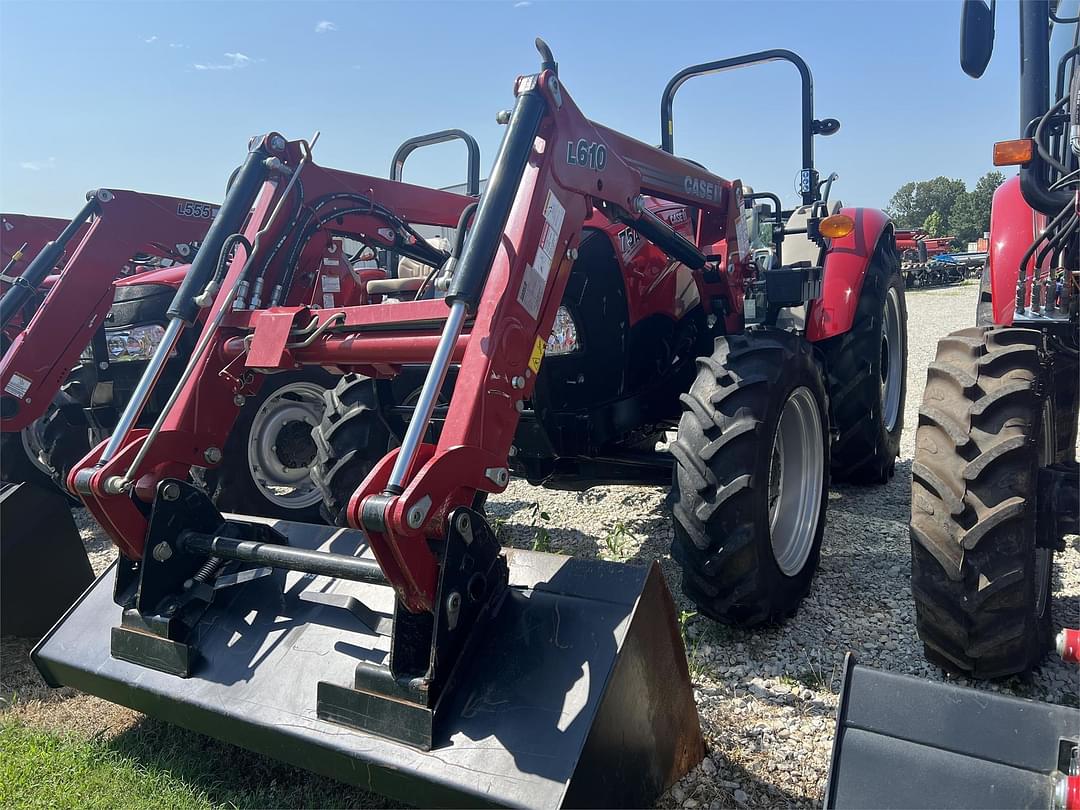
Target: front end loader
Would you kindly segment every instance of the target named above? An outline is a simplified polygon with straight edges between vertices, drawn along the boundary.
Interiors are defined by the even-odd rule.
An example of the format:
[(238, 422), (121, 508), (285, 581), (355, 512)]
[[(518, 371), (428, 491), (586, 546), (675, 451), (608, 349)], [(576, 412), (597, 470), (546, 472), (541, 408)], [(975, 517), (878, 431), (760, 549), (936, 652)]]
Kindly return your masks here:
[[(838, 121), (813, 119), (809, 69), (794, 53), (774, 50), (697, 66), (677, 75), (664, 94), (665, 148), (656, 149), (586, 119), (562, 84), (551, 51), (538, 39), (542, 68), (515, 81), (515, 104), (485, 191), (480, 200), (316, 165), (310, 144), (273, 133), (257, 137), (170, 308), (165, 334), (115, 432), (76, 466), (67, 481), (120, 549), (120, 559), (33, 651), (48, 683), (71, 685), (176, 723), (415, 804), (645, 806), (702, 759), (704, 751), (674, 604), (657, 564), (642, 568), (502, 548), (483, 512), (485, 497), (505, 491), (512, 469), (532, 480), (628, 476), (628, 470), (675, 474), (676, 548), (690, 596), (717, 619), (748, 626), (785, 619), (809, 588), (823, 531), (830, 454), (852, 480), (881, 481), (891, 475), (902, 416), (903, 292), (888, 220), (878, 212), (830, 204), (813, 164), (812, 136), (836, 132)], [(792, 62), (804, 79), (802, 207), (785, 213), (776, 195), (754, 193), (671, 153), (671, 98), (688, 77), (775, 59)], [(333, 527), (221, 513), (190, 475), (226, 439), (244, 403), (275, 375), (309, 365), (341, 373), (313, 437), (320, 453), (312, 471)], [(137, 415), (175, 344), (198, 323), (198, 339), (157, 420), (137, 428)], [(423, 271), (342, 268), (333, 246), (344, 237)], [(353, 290), (346, 304), (320, 305), (329, 272)], [(679, 438), (665, 455), (648, 444), (657, 433), (678, 426)], [(447, 229), (450, 250), (423, 238), (420, 228)], [(850, 401), (829, 403), (842, 378)]]

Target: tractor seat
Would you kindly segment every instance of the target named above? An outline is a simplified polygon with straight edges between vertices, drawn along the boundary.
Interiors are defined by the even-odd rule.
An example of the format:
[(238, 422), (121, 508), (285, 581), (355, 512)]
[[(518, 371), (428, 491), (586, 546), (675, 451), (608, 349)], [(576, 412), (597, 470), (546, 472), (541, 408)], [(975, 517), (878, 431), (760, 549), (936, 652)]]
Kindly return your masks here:
[[(783, 241), (783, 261), (785, 265), (796, 264), (807, 260), (813, 266), (820, 266), (822, 250), (804, 233), (796, 234), (786, 235)], [(811, 207), (803, 205), (795, 209), (786, 222), (786, 227), (790, 229), (805, 229), (811, 212)], [(837, 200), (828, 204), (828, 216), (837, 213), (842, 209), (842, 203)]]

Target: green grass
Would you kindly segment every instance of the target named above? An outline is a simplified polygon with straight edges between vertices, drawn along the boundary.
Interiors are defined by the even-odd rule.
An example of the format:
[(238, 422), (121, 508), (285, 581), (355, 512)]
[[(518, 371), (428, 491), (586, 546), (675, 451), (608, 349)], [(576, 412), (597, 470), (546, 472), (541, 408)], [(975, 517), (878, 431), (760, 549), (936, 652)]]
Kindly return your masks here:
[(37, 730), (10, 719), (0, 720), (0, 807), (148, 808), (322, 807), (386, 806), (386, 800), (345, 785), (156, 721), (146, 720), (108, 742)]

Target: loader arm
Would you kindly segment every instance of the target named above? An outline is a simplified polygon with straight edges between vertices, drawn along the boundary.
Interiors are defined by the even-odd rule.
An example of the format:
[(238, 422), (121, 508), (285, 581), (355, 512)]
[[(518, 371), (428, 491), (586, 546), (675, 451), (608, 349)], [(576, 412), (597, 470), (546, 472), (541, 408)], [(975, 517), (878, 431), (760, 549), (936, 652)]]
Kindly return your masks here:
[[(390, 377), (403, 362), (430, 362), (432, 370), (401, 448), (388, 452), (354, 494), (347, 510), (349, 524), (365, 530), (379, 563), (402, 603), (411, 611), (431, 611), (440, 563), (430, 544), (445, 535), (448, 515), (480, 492), (502, 492), (508, 481), (507, 460), (520, 412), (531, 393), (585, 222), (595, 207), (641, 233), (671, 256), (696, 269), (725, 268), (704, 286), (726, 300), (727, 312), (738, 318), (747, 256), (739, 246), (734, 224), (742, 206), (738, 184), (586, 119), (550, 69), (516, 80), (516, 107), (444, 300), (311, 310), (296, 303), (310, 299), (305, 286), (317, 283), (318, 254), (301, 246), (302, 235), (315, 224), (399, 251), (409, 248), (371, 205), (376, 202), (404, 222), (454, 226), (471, 198), (319, 167), (306, 158), (304, 145), (272, 135), (260, 139), (193, 266), (189, 295), (207, 282), (220, 244), (246, 218), (246, 243), (255, 246), (253, 261), (241, 244), (220, 286), (230, 292), (263, 278), (264, 291), (284, 283), (284, 307), (233, 309), (228, 295), (219, 295), (208, 317), (191, 371), (154, 432), (132, 431), (91, 453), (69, 479), (129, 559), (140, 559), (145, 551), (146, 513), (134, 500), (151, 501), (160, 479), (185, 476), (189, 465), (205, 465), (209, 449), (220, 447), (244, 398), (256, 391), (262, 372), (310, 363)], [(451, 362), (461, 367), (438, 443), (420, 441), (431, 412), (423, 412)], [(699, 208), (696, 244), (682, 236), (646, 208), (644, 194)], [(292, 339), (300, 327), (319, 335), (311, 342)], [(324, 206), (312, 219), (303, 213), (316, 205)]]
[[(56, 263), (50, 258), (49, 249), (68, 257), (62, 271), (25, 327), (16, 335), (0, 361), (0, 387), (2, 399), (0, 426), (5, 432), (22, 430), (42, 415), (106, 315), (113, 298), (113, 282), (123, 274), (125, 266), (137, 252), (178, 261), (185, 261), (205, 234), (216, 206), (170, 197), (119, 190), (98, 189), (82, 215), (68, 225), (74, 235), (66, 244), (50, 241), (24, 270), (26, 274), (51, 272)], [(24, 292), (14, 286), (6, 295)], [(93, 215), (88, 227), (81, 220)]]

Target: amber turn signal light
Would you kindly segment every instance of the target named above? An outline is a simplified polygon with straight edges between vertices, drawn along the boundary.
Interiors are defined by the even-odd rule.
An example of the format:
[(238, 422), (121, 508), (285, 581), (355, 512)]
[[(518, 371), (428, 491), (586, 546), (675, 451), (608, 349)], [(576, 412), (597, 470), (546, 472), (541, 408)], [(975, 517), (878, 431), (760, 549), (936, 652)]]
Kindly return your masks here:
[(994, 144), (993, 153), (993, 162), (995, 166), (1026, 165), (1032, 161), (1034, 154), (1034, 141), (1030, 139), (1019, 139), (998, 142)]
[(828, 238), (840, 238), (848, 235), (853, 232), (855, 225), (854, 220), (849, 216), (842, 214), (834, 214), (823, 219), (820, 223), (819, 230), (822, 235)]

